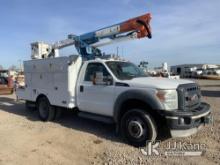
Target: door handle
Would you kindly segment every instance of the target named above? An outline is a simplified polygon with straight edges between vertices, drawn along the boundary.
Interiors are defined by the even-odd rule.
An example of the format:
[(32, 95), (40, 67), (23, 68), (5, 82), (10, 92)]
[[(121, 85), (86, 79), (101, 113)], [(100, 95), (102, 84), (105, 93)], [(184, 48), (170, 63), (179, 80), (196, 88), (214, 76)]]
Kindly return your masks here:
[(80, 92), (83, 92), (84, 90), (84, 86), (82, 84), (80, 87)]

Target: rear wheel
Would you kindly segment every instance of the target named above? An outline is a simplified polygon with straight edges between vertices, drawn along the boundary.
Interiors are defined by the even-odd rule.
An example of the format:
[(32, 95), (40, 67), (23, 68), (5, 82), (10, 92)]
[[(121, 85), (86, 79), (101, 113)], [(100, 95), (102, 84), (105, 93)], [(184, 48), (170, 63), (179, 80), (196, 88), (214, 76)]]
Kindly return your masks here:
[(42, 97), (38, 100), (37, 105), (37, 106), (39, 117), (42, 121), (50, 121), (54, 120), (55, 116), (55, 107), (51, 106), (47, 98), (46, 97)]
[(152, 141), (153, 143), (156, 139), (157, 135), (157, 130), (155, 122), (153, 118), (150, 114), (145, 111), (141, 109), (132, 109), (127, 112), (122, 116), (120, 126), (120, 131), (125, 140), (126, 140), (131, 144), (137, 147), (145, 146), (147, 141)]

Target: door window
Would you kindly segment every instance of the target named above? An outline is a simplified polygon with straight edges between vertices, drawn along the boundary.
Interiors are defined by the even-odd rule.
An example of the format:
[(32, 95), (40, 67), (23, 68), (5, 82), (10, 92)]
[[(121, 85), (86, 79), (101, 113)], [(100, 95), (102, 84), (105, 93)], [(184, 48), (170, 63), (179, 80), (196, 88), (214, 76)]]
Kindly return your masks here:
[(92, 81), (92, 79), (96, 72), (102, 72), (105, 79), (106, 78), (110, 76), (110, 75), (106, 68), (103, 64), (99, 63), (89, 63), (86, 70), (84, 81)]

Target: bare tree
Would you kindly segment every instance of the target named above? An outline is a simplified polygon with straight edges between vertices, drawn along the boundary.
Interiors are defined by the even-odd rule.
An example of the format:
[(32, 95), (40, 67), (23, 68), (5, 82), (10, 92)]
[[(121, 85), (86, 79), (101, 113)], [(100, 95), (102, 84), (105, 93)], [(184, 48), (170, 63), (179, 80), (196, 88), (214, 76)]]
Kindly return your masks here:
[(0, 70), (3, 70), (4, 69), (2, 65), (0, 65)]

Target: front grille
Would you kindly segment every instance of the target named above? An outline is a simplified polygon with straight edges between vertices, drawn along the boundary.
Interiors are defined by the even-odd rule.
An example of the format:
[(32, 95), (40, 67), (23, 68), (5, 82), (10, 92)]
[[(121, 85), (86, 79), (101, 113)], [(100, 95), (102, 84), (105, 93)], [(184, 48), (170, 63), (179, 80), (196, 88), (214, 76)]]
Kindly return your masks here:
[(197, 84), (193, 83), (189, 84), (187, 84), (179, 85), (178, 90), (177, 88), (179, 103), (179, 109), (184, 110), (192, 110), (198, 108), (200, 104), (201, 98), (201, 93), (200, 89)]

